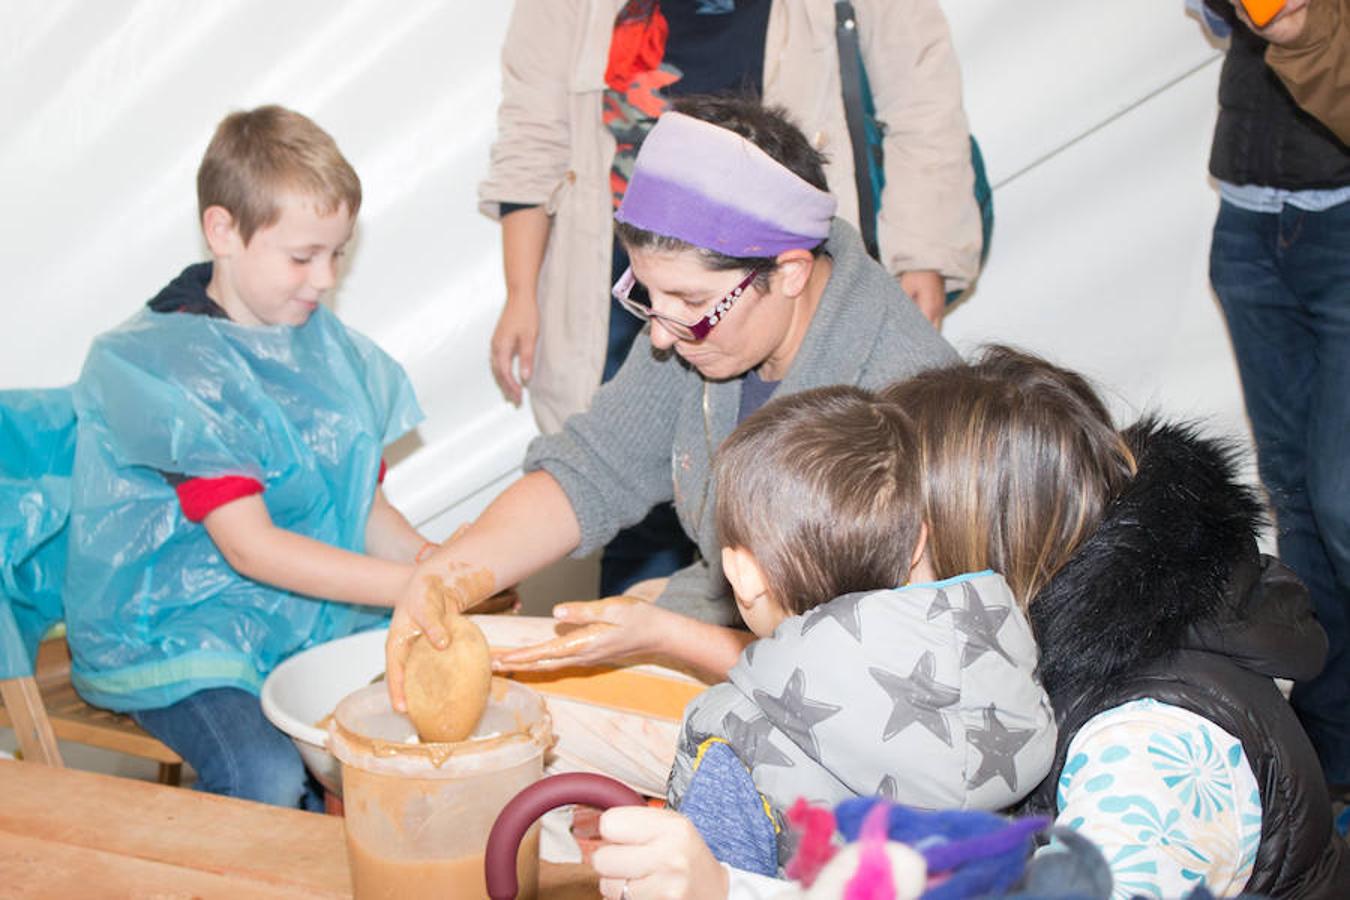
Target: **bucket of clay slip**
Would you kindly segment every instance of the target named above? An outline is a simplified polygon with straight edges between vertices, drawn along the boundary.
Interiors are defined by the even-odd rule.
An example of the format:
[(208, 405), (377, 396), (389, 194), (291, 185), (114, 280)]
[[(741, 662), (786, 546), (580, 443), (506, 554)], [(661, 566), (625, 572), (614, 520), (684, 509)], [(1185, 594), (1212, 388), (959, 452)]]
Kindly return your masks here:
[[(551, 723), (542, 699), (528, 687), (494, 677), (487, 709), (474, 733), (462, 743), (419, 743), (409, 718), (392, 710), (384, 683), (371, 684), (347, 696), (337, 706), (329, 727), (331, 751), (341, 761), (347, 842), (355, 900), (415, 900), (419, 898), (487, 898), (483, 858), (489, 831), (502, 808), (521, 790), (541, 778), (544, 753), (551, 742)], [(521, 897), (537, 896), (539, 839), (537, 826), (522, 840), (518, 863)]]

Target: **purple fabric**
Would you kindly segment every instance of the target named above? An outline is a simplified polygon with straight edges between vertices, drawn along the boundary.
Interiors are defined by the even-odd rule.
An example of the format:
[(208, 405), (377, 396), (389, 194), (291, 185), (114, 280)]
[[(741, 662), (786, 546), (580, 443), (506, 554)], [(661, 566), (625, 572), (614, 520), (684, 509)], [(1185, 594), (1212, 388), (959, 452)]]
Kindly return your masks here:
[(826, 239), (837, 204), (833, 197), (802, 180), (751, 142), (730, 131), (679, 113), (664, 113), (641, 146), (625, 197), (615, 216), (617, 221), (731, 256), (773, 257), (787, 249), (811, 249)]
[(1030, 817), (1009, 822), (1000, 830), (953, 840), (927, 847), (917, 848), (924, 857), (931, 872), (948, 871), (970, 861), (982, 859), (1025, 849), (1029, 838), (1049, 825), (1051, 820), (1047, 817)]

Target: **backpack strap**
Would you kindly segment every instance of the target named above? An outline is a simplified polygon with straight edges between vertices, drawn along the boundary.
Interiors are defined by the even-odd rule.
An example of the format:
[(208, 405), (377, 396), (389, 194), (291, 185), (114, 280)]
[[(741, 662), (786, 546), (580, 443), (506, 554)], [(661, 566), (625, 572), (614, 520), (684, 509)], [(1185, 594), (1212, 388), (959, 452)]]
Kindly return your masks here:
[(846, 121), (851, 146), (858, 200), (860, 230), (866, 250), (875, 259), (880, 259), (876, 228), (877, 211), (871, 183), (871, 164), (865, 130), (862, 76), (862, 58), (855, 11), (850, 0), (839, 0), (835, 4), (838, 56)]

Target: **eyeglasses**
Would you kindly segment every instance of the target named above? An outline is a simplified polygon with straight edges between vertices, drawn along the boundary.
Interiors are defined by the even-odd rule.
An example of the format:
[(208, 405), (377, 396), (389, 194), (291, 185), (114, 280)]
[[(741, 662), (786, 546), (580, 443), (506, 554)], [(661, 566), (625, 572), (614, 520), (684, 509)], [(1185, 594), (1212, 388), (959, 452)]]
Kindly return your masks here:
[(637, 281), (630, 266), (612, 288), (613, 297), (629, 312), (644, 321), (656, 320), (678, 339), (688, 341), (701, 341), (724, 318), (726, 313), (739, 301), (748, 287), (761, 272), (757, 269), (751, 270), (726, 296), (717, 301), (708, 315), (693, 323), (688, 323), (655, 311), (652, 306), (646, 288)]

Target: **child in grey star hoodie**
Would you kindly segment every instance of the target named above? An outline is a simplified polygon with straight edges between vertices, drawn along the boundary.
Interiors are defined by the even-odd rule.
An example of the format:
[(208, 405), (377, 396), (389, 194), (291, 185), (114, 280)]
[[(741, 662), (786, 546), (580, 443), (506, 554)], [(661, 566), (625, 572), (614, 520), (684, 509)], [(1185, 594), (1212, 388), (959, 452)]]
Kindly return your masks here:
[(744, 864), (729, 847), (760, 831), (777, 843), (779, 866), (791, 851), (784, 814), (797, 798), (830, 805), (855, 795), (877, 795), (915, 807), (1003, 809), (1027, 795), (1050, 769), (1056, 738), (1053, 711), (1036, 675), (1037, 652), (1030, 626), (1003, 577), (989, 570), (932, 582), (921, 510), (918, 441), (904, 412), (858, 387), (833, 387), (801, 392), (768, 404), (744, 421), (719, 449), (714, 466), (721, 559), (743, 619), (759, 639), (747, 647), (725, 682), (701, 694), (687, 707), (667, 799), (689, 816), (722, 860)]

